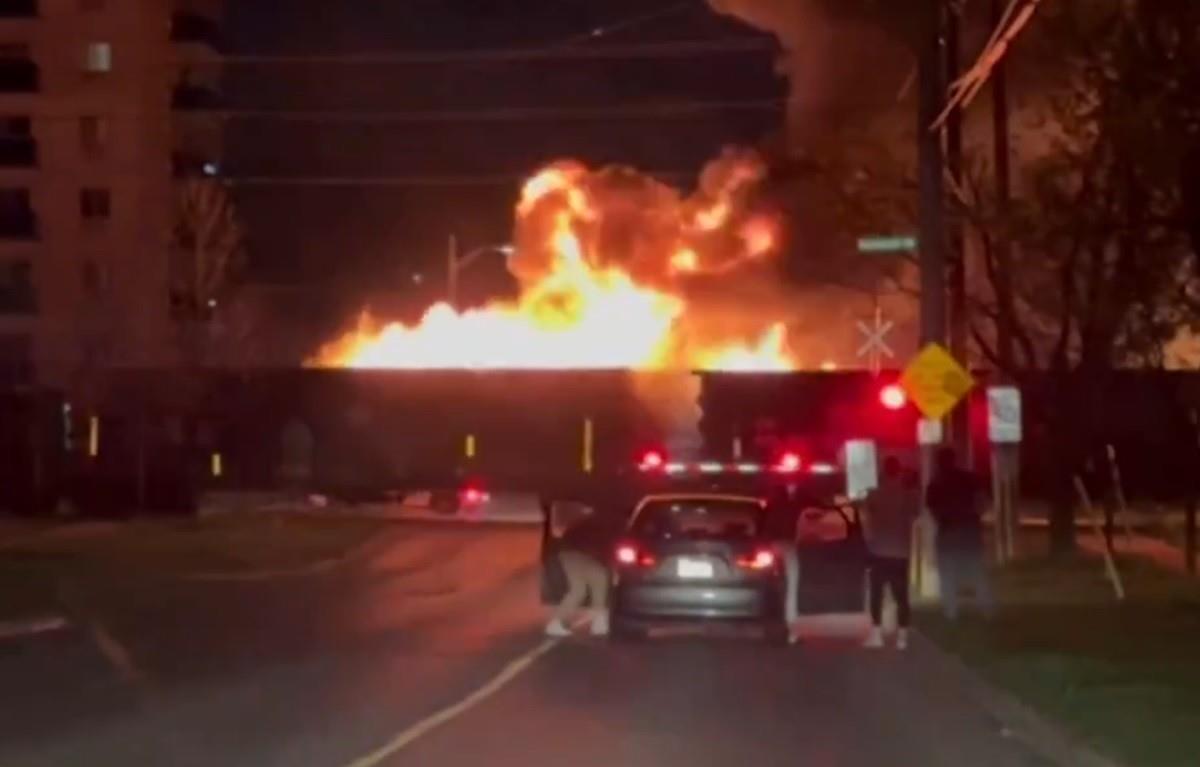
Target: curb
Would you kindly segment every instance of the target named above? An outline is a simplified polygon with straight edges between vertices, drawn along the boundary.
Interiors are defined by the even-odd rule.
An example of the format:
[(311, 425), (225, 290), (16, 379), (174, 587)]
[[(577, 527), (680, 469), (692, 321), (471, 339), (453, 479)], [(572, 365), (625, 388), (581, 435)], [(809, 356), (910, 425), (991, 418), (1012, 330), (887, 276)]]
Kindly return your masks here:
[(297, 567), (274, 569), (227, 572), (205, 572), (180, 574), (173, 577), (177, 580), (202, 583), (239, 582), (250, 582), (319, 575), (371, 556), (393, 541), (392, 530), (381, 530), (342, 554)]
[(40, 617), (18, 620), (0, 621), (0, 640), (5, 640), (42, 634), (69, 628), (71, 624), (66, 617), (59, 615), (45, 615)]
[(1063, 767), (1128, 767), (1121, 763), (1098, 753), (1076, 736), (1070, 734), (1007, 691), (998, 688), (987, 681), (957, 656), (945, 650), (918, 631), (913, 631), (914, 642), (938, 667), (937, 671), (954, 680), (970, 699), (1003, 724), (1014, 737), (1027, 745), (1041, 756)]

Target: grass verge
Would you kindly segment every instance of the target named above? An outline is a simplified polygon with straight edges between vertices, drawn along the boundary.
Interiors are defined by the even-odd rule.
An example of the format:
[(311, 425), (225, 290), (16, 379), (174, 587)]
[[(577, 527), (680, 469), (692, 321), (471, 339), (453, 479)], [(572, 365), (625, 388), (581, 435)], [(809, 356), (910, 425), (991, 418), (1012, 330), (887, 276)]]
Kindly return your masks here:
[(123, 583), (135, 583), (143, 579), (216, 573), (237, 575), (266, 571), (293, 571), (349, 553), (377, 534), (387, 522), (360, 518), (325, 518), (278, 515), (249, 515), (201, 519), (149, 520), (67, 526), (45, 535), (0, 542), (0, 621), (24, 618), (59, 611), (60, 583), (96, 585), (116, 579)]
[(998, 571), (995, 576), (1000, 609), (993, 621), (967, 620), (952, 624), (931, 613), (919, 618), (923, 632), (942, 647), (960, 657), (993, 684), (1011, 692), (1037, 710), (1068, 728), (1101, 752), (1133, 767), (1194, 767), (1200, 752), (1200, 584), (1134, 558), (1118, 562), (1129, 594), (1125, 602), (1117, 604), (1099, 559), (1081, 555), (1063, 561), (1025, 560)]

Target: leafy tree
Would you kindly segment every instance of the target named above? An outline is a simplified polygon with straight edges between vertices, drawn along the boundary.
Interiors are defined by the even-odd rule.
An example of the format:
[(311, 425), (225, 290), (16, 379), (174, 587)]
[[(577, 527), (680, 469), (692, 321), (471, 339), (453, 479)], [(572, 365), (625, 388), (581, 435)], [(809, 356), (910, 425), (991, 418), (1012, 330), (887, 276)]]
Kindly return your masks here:
[(212, 320), (230, 294), (234, 280), (243, 264), (243, 231), (227, 187), (215, 179), (188, 178), (177, 187), (172, 288), (172, 301), (175, 314), (180, 323), (185, 356), (197, 364), (205, 364), (211, 354)]
[[(1198, 6), (1188, 0), (1059, 0), (1046, 6), (1040, 40), (1056, 50), (1063, 75), (1061, 86), (1048, 94), (1042, 146), (1022, 170), (1022, 193), (1004, 216), (989, 198), (986, 184), (968, 183), (958, 198), (959, 208), (973, 228), (987, 281), (976, 300), (975, 341), (995, 365), (1018, 377), (1029, 371), (1049, 371), (1056, 387), (1041, 415), (1060, 481), (1051, 537), (1057, 550), (1071, 547), (1074, 527), (1069, 479), (1093, 458), (1095, 413), (1106, 373), (1117, 367), (1161, 365), (1164, 347), (1184, 328), (1200, 328), (1200, 296), (1193, 222), (1188, 209), (1186, 163), (1196, 154), (1200, 123), (1195, 82), (1200, 68)], [(1007, 238), (1015, 248), (1007, 271), (997, 259), (999, 238)], [(1017, 340), (1012, 358), (998, 350), (995, 341), (1004, 330)]]

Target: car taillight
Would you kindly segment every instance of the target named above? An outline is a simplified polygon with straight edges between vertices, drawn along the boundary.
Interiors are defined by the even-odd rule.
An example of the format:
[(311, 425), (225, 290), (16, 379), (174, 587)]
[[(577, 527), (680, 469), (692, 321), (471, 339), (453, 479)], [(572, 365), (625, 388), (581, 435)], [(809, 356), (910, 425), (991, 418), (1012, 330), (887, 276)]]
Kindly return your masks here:
[(637, 548), (628, 544), (622, 544), (617, 547), (615, 553), (615, 559), (619, 564), (628, 565), (636, 564), (638, 556)]
[(630, 566), (651, 567), (655, 565), (657, 560), (652, 554), (639, 550), (634, 544), (619, 544), (615, 551), (615, 557), (617, 564), (625, 566)]
[(776, 560), (775, 554), (770, 549), (758, 549), (751, 555), (743, 557), (738, 559), (738, 565), (743, 568), (755, 570), (765, 570), (774, 567)]

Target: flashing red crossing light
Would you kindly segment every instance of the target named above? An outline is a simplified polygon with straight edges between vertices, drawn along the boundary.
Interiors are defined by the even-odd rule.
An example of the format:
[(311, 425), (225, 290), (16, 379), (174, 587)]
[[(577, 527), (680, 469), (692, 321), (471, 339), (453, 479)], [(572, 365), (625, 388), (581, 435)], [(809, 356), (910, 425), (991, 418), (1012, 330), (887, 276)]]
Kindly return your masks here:
[(800, 456), (795, 453), (788, 452), (783, 454), (776, 463), (774, 467), (775, 472), (783, 474), (789, 474), (798, 472), (801, 468), (802, 463)]
[(650, 471), (660, 469), (664, 466), (666, 460), (665, 456), (661, 451), (655, 450), (649, 450), (642, 454), (639, 463), (640, 470), (645, 471)]
[(890, 410), (899, 410), (903, 408), (907, 405), (908, 398), (906, 393), (900, 385), (896, 384), (890, 384), (882, 388), (879, 395), (880, 402), (884, 407)]

